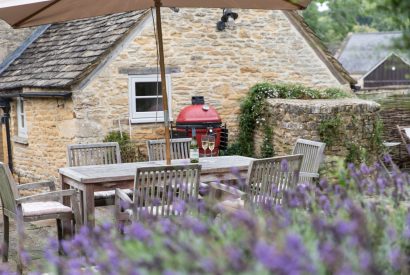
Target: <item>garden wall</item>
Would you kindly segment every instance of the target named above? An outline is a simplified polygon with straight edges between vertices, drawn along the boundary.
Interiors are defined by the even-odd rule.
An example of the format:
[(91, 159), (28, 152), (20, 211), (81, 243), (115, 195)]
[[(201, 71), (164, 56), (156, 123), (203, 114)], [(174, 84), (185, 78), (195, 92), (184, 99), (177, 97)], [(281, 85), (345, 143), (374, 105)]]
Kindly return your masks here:
[[(378, 115), (380, 109), (380, 105), (372, 101), (358, 99), (312, 100), (274, 99), (268, 99), (267, 112), (265, 119), (267, 124), (263, 123), (263, 125), (271, 125), (273, 132), (273, 145), (276, 155), (281, 155), (290, 154), (297, 139), (301, 138), (318, 141), (325, 140), (330, 140), (333, 145), (327, 146), (325, 155), (347, 157), (359, 145), (371, 152), (373, 145), (373, 134)], [(264, 137), (263, 126), (258, 126), (255, 138), (255, 149), (258, 155), (260, 155), (260, 148), (263, 143)], [(322, 136), (319, 132), (322, 127)]]

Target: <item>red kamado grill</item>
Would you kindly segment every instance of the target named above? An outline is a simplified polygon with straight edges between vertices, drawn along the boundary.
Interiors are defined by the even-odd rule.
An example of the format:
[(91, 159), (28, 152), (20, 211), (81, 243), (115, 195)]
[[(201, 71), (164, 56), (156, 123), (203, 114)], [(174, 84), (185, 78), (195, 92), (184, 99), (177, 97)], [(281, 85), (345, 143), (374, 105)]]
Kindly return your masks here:
[[(221, 151), (225, 151), (227, 147), (228, 137), (228, 132), (225, 126), (222, 125), (222, 121), (216, 109), (210, 106), (205, 104), (203, 97), (192, 97), (192, 105), (186, 107), (182, 109), (177, 118), (175, 136), (182, 137), (192, 137), (192, 129), (196, 128), (196, 134), (200, 155), (203, 156), (204, 152), (201, 145), (202, 137), (207, 134), (215, 136), (215, 148), (211, 155), (218, 156)], [(209, 148), (206, 152), (207, 156), (211, 156)]]

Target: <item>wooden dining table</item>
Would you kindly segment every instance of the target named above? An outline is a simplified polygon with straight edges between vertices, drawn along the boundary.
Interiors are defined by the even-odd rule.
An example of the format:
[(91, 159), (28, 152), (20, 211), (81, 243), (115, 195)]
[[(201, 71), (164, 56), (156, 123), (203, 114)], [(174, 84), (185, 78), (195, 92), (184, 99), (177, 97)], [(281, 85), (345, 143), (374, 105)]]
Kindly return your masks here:
[[(95, 222), (94, 192), (115, 190), (116, 188), (131, 189), (134, 187), (134, 178), (136, 173), (136, 169), (141, 167), (160, 166), (165, 165), (165, 161), (153, 161), (149, 162), (143, 162), (127, 163), (107, 165), (81, 166), (60, 168), (59, 172), (62, 185), (62, 189), (67, 189), (74, 188), (79, 190), (81, 195), (81, 203), (82, 215), (84, 224), (94, 227)], [(250, 164), (253, 158), (238, 156), (222, 156), (220, 157), (212, 157), (200, 158), (199, 163), (202, 167), (201, 172), (201, 182), (224, 181), (231, 181), (245, 178)], [(191, 163), (186, 159), (181, 160), (172, 160), (171, 165), (182, 165)], [(63, 202), (68, 204), (69, 202)]]

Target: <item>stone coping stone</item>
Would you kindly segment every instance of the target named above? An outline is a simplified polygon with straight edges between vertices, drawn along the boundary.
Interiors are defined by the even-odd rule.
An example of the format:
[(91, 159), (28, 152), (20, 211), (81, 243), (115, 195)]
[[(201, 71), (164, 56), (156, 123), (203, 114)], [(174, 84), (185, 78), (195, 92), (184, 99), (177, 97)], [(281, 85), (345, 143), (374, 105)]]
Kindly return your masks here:
[(360, 109), (364, 111), (373, 112), (379, 111), (381, 106), (377, 103), (373, 101), (360, 99), (356, 98), (349, 98), (345, 99), (317, 99), (313, 100), (291, 99), (268, 99), (267, 101), (270, 106), (293, 110), (299, 109), (310, 110), (310, 113), (325, 113), (333, 111), (347, 111), (353, 109)]

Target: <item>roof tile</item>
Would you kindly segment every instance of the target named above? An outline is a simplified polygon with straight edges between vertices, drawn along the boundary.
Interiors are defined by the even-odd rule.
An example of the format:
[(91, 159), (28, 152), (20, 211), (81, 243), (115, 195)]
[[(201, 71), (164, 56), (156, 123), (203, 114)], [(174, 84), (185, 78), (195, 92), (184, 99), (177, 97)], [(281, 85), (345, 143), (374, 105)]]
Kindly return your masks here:
[(0, 90), (15, 89), (26, 87), (49, 88), (67, 88), (81, 81), (87, 75), (83, 73), (89, 68), (96, 66), (105, 56), (109, 54), (114, 46), (123, 39), (125, 34), (140, 23), (145, 14), (145, 11), (134, 11), (136, 12), (122, 13), (61, 23), (52, 25), (18, 57), (0, 76)]

